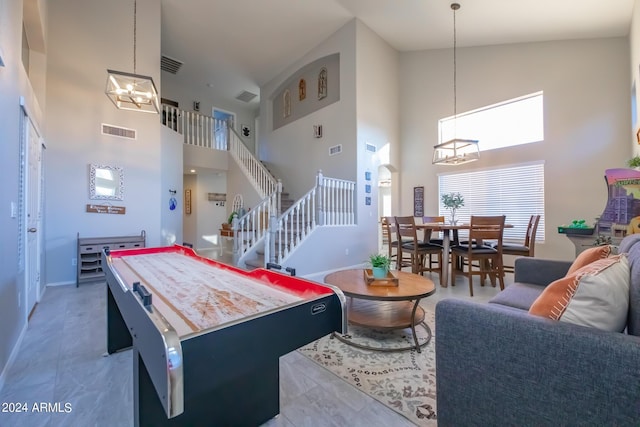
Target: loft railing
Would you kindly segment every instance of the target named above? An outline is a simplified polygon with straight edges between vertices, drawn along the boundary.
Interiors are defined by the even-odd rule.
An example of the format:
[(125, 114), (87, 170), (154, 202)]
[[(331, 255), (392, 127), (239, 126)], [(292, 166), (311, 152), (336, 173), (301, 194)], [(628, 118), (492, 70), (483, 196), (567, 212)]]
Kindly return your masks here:
[(230, 127), (228, 121), (223, 119), (218, 119), (195, 112), (182, 110), (167, 104), (162, 104), (161, 120), (164, 125), (183, 135), (185, 144), (220, 150), (228, 150), (229, 131)]
[(320, 226), (336, 226), (355, 225), (355, 182), (325, 177), (320, 170), (316, 178), (316, 185), (279, 217), (272, 216), (270, 220), (269, 231), (265, 237), (265, 263), (270, 262), (280, 264), (297, 249), (310, 233)]
[(198, 113), (182, 110), (167, 104), (162, 104), (162, 123), (166, 126), (183, 135), (185, 144), (220, 150), (228, 150), (242, 171), (252, 184), (260, 197), (264, 199), (276, 191), (278, 182), (264, 166), (244, 145), (240, 136), (227, 120), (218, 119)]

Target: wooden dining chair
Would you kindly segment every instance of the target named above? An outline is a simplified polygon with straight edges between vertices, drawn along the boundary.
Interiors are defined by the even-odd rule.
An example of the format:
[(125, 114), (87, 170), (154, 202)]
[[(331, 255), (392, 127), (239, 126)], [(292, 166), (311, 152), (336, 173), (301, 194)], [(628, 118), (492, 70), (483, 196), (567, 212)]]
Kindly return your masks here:
[[(425, 229), (424, 240), (426, 242), (442, 245), (443, 239), (439, 236), (440, 232), (437, 233), (438, 237), (433, 236), (432, 230)], [(422, 219), (423, 223), (440, 223), (444, 224), (445, 220), (445, 216), (423, 216)]]
[[(415, 225), (415, 220), (413, 216), (407, 216), (401, 217), (395, 216), (395, 223), (399, 241), (398, 250), (398, 256), (401, 257), (405, 254), (409, 254), (411, 270), (413, 274), (423, 274), (423, 272), (438, 272), (440, 283), (442, 283), (442, 273), (443, 259), (442, 246), (420, 241), (417, 234), (417, 229)], [(431, 254), (436, 254), (438, 258), (437, 266), (429, 265), (425, 262), (427, 258)]]
[[(503, 243), (503, 236), (505, 221), (505, 215), (500, 216), (472, 216), (470, 221), (469, 238), (469, 243), (452, 247), (451, 252), (452, 259), (451, 282), (454, 287), (457, 274), (468, 276), (470, 296), (473, 296), (473, 276), (479, 276), (483, 287), (485, 277), (489, 276), (492, 286), (496, 285), (496, 279), (500, 285), (500, 290), (504, 290)], [(483, 242), (489, 240), (494, 241), (495, 246), (487, 246)]]
[[(535, 257), (535, 244), (537, 230), (540, 219), (540, 215), (531, 215), (527, 228), (524, 243), (520, 245), (508, 243), (503, 243), (502, 249), (503, 251), (503, 255), (508, 255), (530, 257)], [(504, 266), (505, 272), (514, 272), (514, 265)]]
[[(395, 218), (392, 216), (383, 216), (381, 219), (381, 225), (383, 229), (383, 237), (387, 235), (387, 242), (388, 256), (391, 261), (395, 263), (397, 270), (401, 270), (402, 267), (410, 266), (411, 263), (409, 255), (403, 255), (399, 250), (399, 237), (396, 231)], [(401, 258), (397, 258), (399, 254)]]

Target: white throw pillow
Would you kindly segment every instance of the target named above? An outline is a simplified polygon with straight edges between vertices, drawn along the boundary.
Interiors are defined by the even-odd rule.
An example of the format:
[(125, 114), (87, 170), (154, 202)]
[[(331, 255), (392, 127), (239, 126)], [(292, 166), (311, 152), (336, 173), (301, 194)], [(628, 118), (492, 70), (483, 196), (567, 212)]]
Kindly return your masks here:
[(529, 313), (542, 316), (561, 321), (605, 330), (622, 332), (626, 326), (629, 302), (630, 270), (626, 255), (623, 254), (598, 260), (579, 269), (573, 273), (548, 285), (542, 293), (531, 306)]

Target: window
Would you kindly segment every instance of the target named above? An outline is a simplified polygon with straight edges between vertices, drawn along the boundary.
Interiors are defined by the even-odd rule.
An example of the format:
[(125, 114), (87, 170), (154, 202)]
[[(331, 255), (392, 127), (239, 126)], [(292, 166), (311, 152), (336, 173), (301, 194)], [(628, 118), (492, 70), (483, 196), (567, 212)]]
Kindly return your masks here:
[(542, 141), (544, 137), (543, 104), (543, 92), (538, 92), (472, 111), (439, 120), (439, 138), (440, 143), (456, 138), (479, 140), (479, 150), (483, 151), (512, 146)]
[(537, 242), (544, 241), (545, 235), (544, 198), (544, 162), (535, 162), (498, 168), (468, 172), (445, 174), (439, 174), (439, 214), (449, 218), (451, 212), (442, 205), (441, 194), (456, 192), (462, 193), (466, 205), (456, 211), (456, 218), (462, 222), (469, 222), (471, 215), (506, 215), (506, 223), (512, 224), (513, 228), (504, 229), (504, 237), (506, 241), (524, 241), (527, 226), (531, 215), (537, 214), (541, 215), (536, 237)]

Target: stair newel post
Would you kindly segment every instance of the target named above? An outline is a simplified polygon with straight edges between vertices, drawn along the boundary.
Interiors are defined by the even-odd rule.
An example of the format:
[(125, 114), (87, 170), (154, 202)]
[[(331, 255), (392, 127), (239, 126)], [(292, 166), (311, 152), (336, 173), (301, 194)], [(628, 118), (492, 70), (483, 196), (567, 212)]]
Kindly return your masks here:
[(234, 257), (239, 256), (240, 254), (240, 247), (239, 224), (239, 220), (238, 216), (234, 216), (233, 221), (232, 219), (233, 241), (233, 253)]
[(276, 189), (277, 193), (276, 196), (276, 211), (278, 215), (282, 215), (281, 204), (281, 196), (283, 189), (283, 187), (281, 179), (277, 179), (277, 185)]
[(319, 226), (323, 226), (325, 223), (324, 210), (323, 197), (324, 193), (323, 186), (323, 182), (324, 180), (322, 170), (319, 170), (317, 174), (317, 186), (318, 190), (316, 194), (317, 200), (317, 222)]
[(269, 232), (267, 233), (265, 245), (265, 258), (268, 262), (275, 263), (280, 262), (276, 258), (276, 243), (277, 221), (277, 216), (273, 214), (269, 217)]

